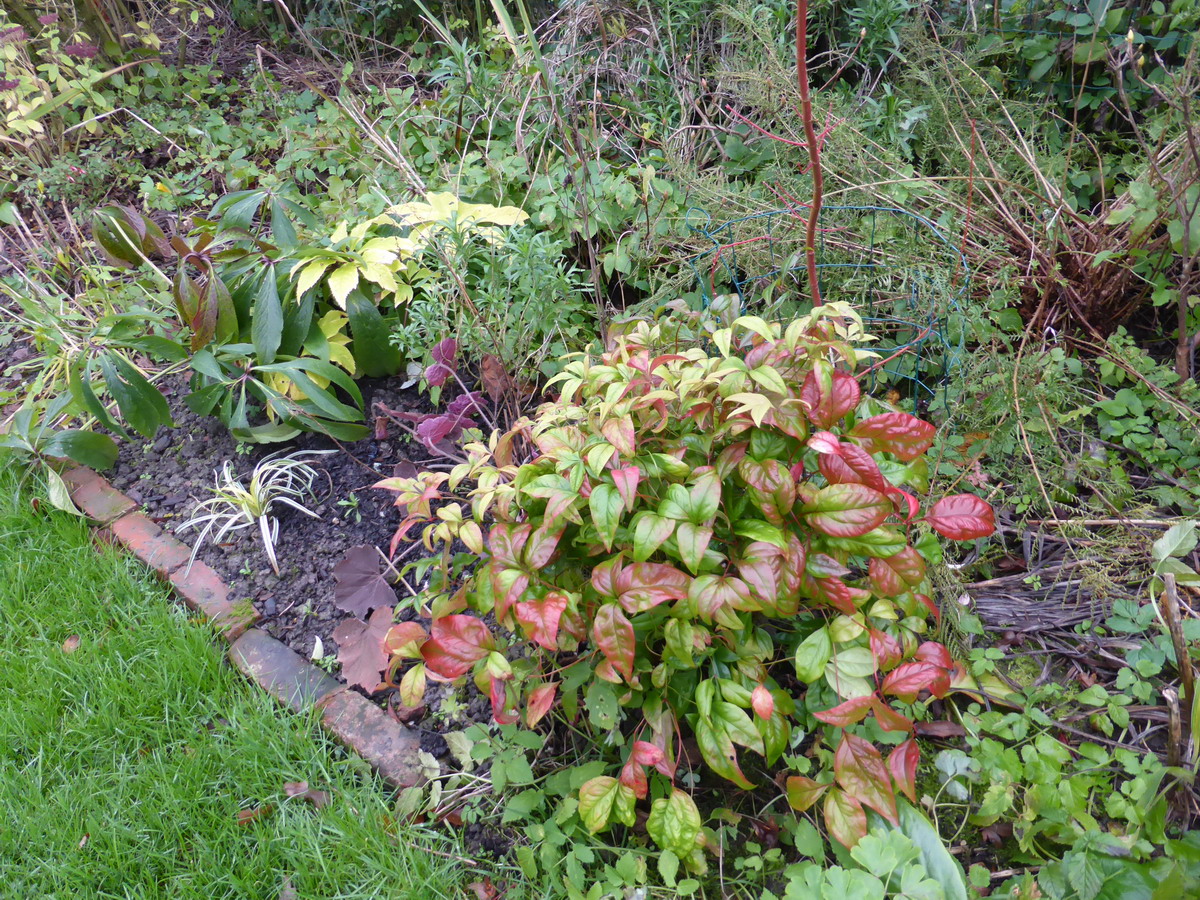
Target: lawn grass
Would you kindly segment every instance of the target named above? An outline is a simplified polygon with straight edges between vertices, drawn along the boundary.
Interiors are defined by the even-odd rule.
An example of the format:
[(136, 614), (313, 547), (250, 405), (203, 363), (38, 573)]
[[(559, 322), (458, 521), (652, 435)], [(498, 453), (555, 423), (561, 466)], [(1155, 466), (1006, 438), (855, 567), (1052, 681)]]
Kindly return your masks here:
[[(462, 898), (463, 870), (449, 857), (457, 849), (449, 838), (417, 827), (394, 837), (387, 792), (360, 760), (350, 758), (321, 734), (312, 719), (283, 712), (226, 666), (206, 627), (196, 624), (138, 564), (112, 551), (95, 553), (84, 523), (67, 515), (31, 507), (29, 490), (18, 489), (15, 472), (0, 472), (0, 896), (16, 898), (348, 898)], [(300, 781), (331, 793), (332, 801), (320, 811), (303, 799), (287, 799), (283, 784)], [(269, 805), (273, 812), (239, 826), (238, 811)], [(76, 634), (79, 647), (68, 653), (63, 644)]]

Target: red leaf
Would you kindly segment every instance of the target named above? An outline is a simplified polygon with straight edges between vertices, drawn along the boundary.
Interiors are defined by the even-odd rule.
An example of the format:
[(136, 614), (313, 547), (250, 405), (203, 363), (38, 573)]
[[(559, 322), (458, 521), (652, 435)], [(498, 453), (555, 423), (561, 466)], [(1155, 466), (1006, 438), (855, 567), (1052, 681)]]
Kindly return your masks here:
[(898, 553), (884, 559), (872, 557), (869, 562), (869, 574), (873, 590), (879, 597), (896, 597), (921, 584), (924, 579), (926, 570), (925, 564), (919, 553), (913, 547), (906, 547)]
[(846, 615), (854, 616), (857, 612), (850, 589), (841, 579), (836, 577), (822, 578), (815, 578), (805, 575), (804, 580), (805, 590), (815, 599), (826, 603)]
[(612, 471), (616, 488), (624, 503), (627, 512), (632, 512), (636, 504), (637, 498), (637, 488), (640, 478), (640, 471), (638, 467), (633, 465)]
[(372, 692), (379, 688), (381, 672), (387, 666), (389, 654), (383, 642), (392, 625), (393, 609), (390, 605), (376, 609), (367, 622), (354, 618), (344, 619), (335, 629), (332, 636), (338, 647), (338, 659), (342, 667), (342, 673), (348, 684), (361, 686), (365, 691)]
[(890, 452), (902, 461), (911, 461), (927, 451), (932, 444), (936, 431), (933, 425), (906, 413), (894, 412), (874, 416), (858, 422), (848, 435), (857, 439), (866, 452)]
[(882, 701), (874, 697), (872, 708), (879, 726), (885, 731), (912, 733), (914, 723)]
[(861, 537), (880, 526), (893, 511), (893, 505), (887, 497), (878, 491), (863, 484), (852, 483), (831, 485), (820, 489), (799, 510), (810, 526), (829, 537), (849, 538)]
[(557, 683), (541, 684), (531, 691), (527, 700), (526, 715), (526, 723), (528, 728), (533, 729), (547, 715), (553, 704), (558, 687)]
[(614, 586), (622, 606), (631, 614), (644, 611), (667, 601), (686, 598), (692, 580), (690, 576), (667, 564), (643, 562), (632, 564), (622, 569), (615, 579)]
[(897, 785), (912, 802), (916, 803), (915, 782), (916, 771), (919, 760), (919, 748), (915, 740), (911, 738), (895, 748), (889, 756), (887, 763), (888, 768)]
[(876, 811), (894, 825), (899, 824), (895, 797), (884, 761), (878, 749), (870, 742), (851, 733), (844, 733), (834, 756), (834, 775), (839, 785), (850, 795)]
[(860, 839), (867, 834), (867, 820), (865, 811), (859, 801), (842, 790), (833, 789), (827, 793), (823, 807), (826, 826), (831, 836), (849, 849), (854, 847)]
[(489, 693), (494, 719), (497, 724), (513, 724), (520, 720), (515, 709), (509, 708), (508, 701), (507, 682), (495, 677), (490, 677)]
[(871, 694), (846, 701), (828, 710), (813, 712), (814, 717), (828, 724), (844, 728), (862, 721), (870, 710), (874, 699)]
[(757, 716), (764, 721), (768, 720), (772, 717), (774, 710), (774, 699), (769, 689), (763, 683), (756, 686), (751, 695), (751, 704), (754, 711)]
[(929, 690), (936, 696), (943, 696), (949, 688), (949, 676), (945, 669), (927, 662), (909, 662), (901, 665), (887, 675), (881, 686), (881, 691), (885, 694), (896, 696), (905, 702), (914, 702), (918, 694), (923, 690)]
[(635, 640), (633, 626), (616, 603), (607, 603), (600, 606), (593, 621), (593, 639), (612, 667), (628, 681), (632, 680), (635, 648)]
[(773, 544), (757, 541), (747, 547), (743, 556), (737, 563), (739, 573), (743, 581), (750, 587), (755, 599), (766, 605), (775, 605), (779, 596), (779, 580), (782, 568), (782, 550)]
[(945, 669), (951, 670), (955, 668), (955, 663), (947, 648), (938, 642), (926, 641), (919, 646), (915, 654), (917, 660), (931, 663)]
[(839, 455), (841, 442), (838, 436), (828, 431), (820, 431), (813, 434), (807, 441), (807, 446), (822, 455)]
[(536, 529), (530, 536), (524, 550), (525, 564), (532, 570), (536, 571), (546, 566), (553, 556), (561, 537), (565, 530), (565, 524), (552, 524)]
[(331, 801), (331, 795), (327, 792), (310, 788), (306, 781), (299, 782), (288, 782), (283, 785), (284, 792), (290, 798), (298, 798), (310, 801), (316, 809), (321, 809)]
[(820, 373), (815, 369), (809, 372), (801, 388), (800, 398), (807, 407), (810, 420), (819, 428), (829, 429), (858, 406), (861, 392), (857, 380), (850, 374), (840, 371), (832, 371), (829, 383), (824, 385)]
[(953, 540), (970, 540), (989, 536), (995, 532), (994, 512), (988, 503), (975, 495), (967, 494), (960, 494), (943, 498), (934, 505), (926, 515), (925, 519), (932, 528), (943, 536)]
[(634, 743), (631, 753), (631, 758), (635, 760), (638, 764), (659, 767), (665, 759), (665, 753), (661, 748), (651, 743), (639, 740)]
[(488, 541), (488, 548), (492, 557), (497, 563), (510, 568), (519, 568), (522, 564), (523, 551), (532, 531), (532, 525), (527, 523), (518, 525), (508, 523), (494, 525), (489, 532)]
[(940, 621), (941, 612), (937, 605), (933, 602), (931, 598), (924, 594), (918, 593), (914, 595), (917, 601), (926, 607), (934, 618), (935, 622)]
[(907, 522), (911, 522), (917, 515), (919, 511), (919, 503), (916, 497), (910, 493), (901, 489), (890, 486), (886, 489), (887, 495), (893, 500), (897, 513)]
[(869, 645), (876, 662), (877, 667), (881, 670), (889, 669), (899, 663), (903, 656), (903, 649), (898, 639), (886, 633), (872, 628), (869, 633)]
[(561, 616), (568, 606), (569, 598), (565, 594), (555, 591), (547, 594), (542, 600), (519, 602), (514, 607), (516, 618), (525, 629), (526, 635), (547, 650), (553, 651), (557, 649), (557, 637)]
[(422, 656), (428, 669), (441, 677), (453, 680), (467, 673), (473, 663), (486, 656), (493, 644), (492, 638), (483, 622), (474, 616), (461, 614), (442, 617), (433, 621), (431, 627), (432, 638), (422, 647)]
[(883, 475), (873, 457), (863, 448), (848, 442), (841, 442), (837, 454), (826, 454), (818, 457), (818, 469), (830, 484), (847, 483), (861, 483), (884, 493), (893, 488)]
[(648, 787), (648, 783), (644, 767), (648, 765), (654, 766), (661, 771), (666, 758), (662, 749), (653, 744), (643, 741), (636, 741), (620, 776), (620, 782), (631, 788), (639, 799), (646, 797)]
[(637, 764), (631, 756), (622, 768), (619, 778), (620, 783), (630, 788), (638, 799), (644, 799), (648, 792), (648, 779), (644, 767)]
[(424, 628), (417, 622), (410, 621), (396, 624), (391, 627), (386, 634), (384, 641), (385, 650), (391, 655), (414, 659), (420, 658), (422, 645), (428, 639), (428, 635)]

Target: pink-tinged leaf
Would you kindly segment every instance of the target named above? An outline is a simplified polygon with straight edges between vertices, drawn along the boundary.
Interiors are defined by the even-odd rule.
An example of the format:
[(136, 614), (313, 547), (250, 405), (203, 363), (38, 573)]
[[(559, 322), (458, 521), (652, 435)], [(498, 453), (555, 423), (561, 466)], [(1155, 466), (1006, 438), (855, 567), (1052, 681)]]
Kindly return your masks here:
[(773, 525), (782, 525), (789, 516), (796, 499), (796, 486), (788, 470), (776, 460), (771, 459), (760, 461), (746, 456), (738, 465), (738, 472), (748, 486), (750, 499), (763, 513), (765, 519)]
[(831, 784), (821, 784), (803, 776), (792, 776), (787, 778), (786, 785), (786, 792), (789, 805), (797, 812), (803, 812), (810, 808), (829, 788)]
[(455, 340), (450, 337), (441, 341), (431, 349), (431, 356), (435, 362), (425, 370), (425, 379), (432, 386), (438, 387), (443, 385), (457, 369), (456, 357), (457, 345)]
[(872, 455), (862, 448), (852, 443), (842, 441), (836, 454), (826, 454), (818, 457), (818, 469), (830, 484), (859, 483), (886, 493), (892, 487), (883, 475)]
[(890, 754), (887, 762), (888, 768), (896, 784), (912, 803), (916, 803), (916, 791), (915, 780), (919, 759), (919, 748), (915, 740), (911, 738), (895, 748)]
[(822, 455), (838, 455), (840, 450), (841, 443), (838, 436), (828, 431), (820, 431), (813, 434), (807, 441), (807, 446)]
[(556, 591), (549, 593), (539, 601), (518, 602), (514, 608), (516, 618), (524, 628), (526, 636), (535, 641), (546, 650), (553, 651), (557, 649), (557, 637), (561, 617), (569, 602), (566, 594)]
[(649, 559), (655, 552), (674, 532), (677, 524), (676, 520), (663, 517), (651, 512), (643, 510), (634, 517), (633, 542), (632, 550), (634, 561), (640, 563)]
[(421, 659), (421, 647), (428, 638), (428, 634), (422, 625), (416, 622), (410, 621), (393, 625), (387, 632), (384, 639), (384, 647), (390, 655), (411, 659)]
[(848, 849), (852, 849), (867, 833), (867, 817), (861, 803), (842, 790), (833, 789), (826, 794), (823, 809), (826, 827), (830, 835)]
[(494, 560), (507, 567), (518, 568), (522, 565), (523, 550), (532, 532), (532, 525), (528, 523), (518, 525), (509, 523), (494, 525), (489, 532), (488, 541), (488, 548)]
[(514, 724), (519, 721), (519, 716), (515, 708), (510, 705), (506, 681), (495, 677), (490, 677), (489, 696), (493, 712), (493, 718), (497, 724)]
[(901, 489), (888, 486), (886, 492), (893, 501), (897, 513), (907, 522), (911, 522), (917, 515), (919, 511), (919, 503), (916, 497), (910, 493)]
[(531, 534), (525, 548), (524, 554), (526, 566), (535, 571), (544, 567), (551, 561), (560, 539), (565, 529), (565, 524), (551, 524), (538, 529)]
[(644, 767), (637, 764), (632, 757), (623, 766), (619, 778), (619, 782), (629, 788), (638, 799), (644, 799), (648, 792), (648, 779)]
[(868, 452), (888, 452), (905, 462), (910, 461), (924, 453), (931, 447), (936, 431), (933, 425), (907, 413), (893, 412), (870, 417), (857, 423), (849, 433)]
[(747, 584), (735, 576), (723, 576), (705, 575), (692, 580), (688, 596), (694, 600), (698, 613), (705, 622), (717, 621), (729, 628), (740, 628), (740, 623), (735, 614), (737, 610), (757, 610), (761, 605), (756, 603)]
[(607, 603), (600, 606), (596, 613), (593, 623), (593, 638), (596, 644), (615, 671), (627, 681), (632, 681), (635, 649), (635, 639), (633, 626), (620, 607), (614, 603)]
[(886, 558), (870, 558), (868, 569), (872, 587), (876, 594), (881, 597), (896, 597), (921, 584), (925, 577), (926, 567), (923, 559), (914, 548), (907, 546), (898, 553)]
[(989, 536), (995, 532), (994, 512), (988, 503), (975, 495), (967, 494), (960, 494), (943, 498), (934, 505), (926, 515), (925, 519), (932, 528), (943, 536), (953, 540), (970, 540)]
[(636, 439), (634, 425), (631, 416), (627, 414), (618, 418), (608, 418), (601, 425), (601, 433), (617, 450), (626, 459), (634, 457), (636, 450)]
[(681, 559), (693, 573), (699, 570), (712, 537), (713, 531), (712, 527), (695, 525), (690, 522), (680, 522), (677, 527), (675, 535)]
[(664, 602), (686, 598), (692, 581), (691, 577), (668, 564), (641, 562), (632, 564), (623, 568), (615, 579), (615, 586), (621, 605), (631, 614), (644, 611)]
[(371, 545), (362, 545), (351, 548), (333, 568), (335, 582), (334, 601), (338, 608), (364, 618), (371, 609), (395, 604), (395, 593), (382, 574), (379, 552)]
[(634, 743), (631, 753), (631, 758), (641, 765), (653, 766), (659, 768), (665, 759), (665, 753), (661, 748), (651, 743), (639, 740)]
[(614, 483), (624, 503), (627, 512), (632, 512), (637, 503), (637, 488), (640, 478), (640, 470), (637, 466), (631, 465), (626, 467), (613, 470)]
[(527, 727), (531, 729), (536, 728), (537, 724), (548, 714), (553, 705), (558, 687), (557, 683), (540, 684), (531, 691), (527, 700), (525, 719)]
[(914, 595), (916, 600), (926, 607), (936, 622), (940, 621), (941, 611), (931, 598), (924, 594), (918, 593)]
[(782, 572), (782, 550), (773, 544), (756, 540), (745, 549), (743, 557), (737, 563), (739, 573), (743, 581), (750, 587), (752, 596), (761, 604), (773, 607), (779, 598), (779, 583)]
[(878, 749), (869, 741), (848, 732), (843, 734), (834, 756), (834, 772), (837, 783), (852, 797), (875, 810), (895, 826), (899, 824), (895, 795), (885, 763)]
[(803, 589), (806, 594), (814, 599), (825, 603), (846, 615), (851, 616), (856, 614), (857, 610), (850, 587), (838, 577), (820, 578), (815, 578), (805, 575), (803, 581)]
[(422, 655), (428, 669), (441, 677), (452, 680), (465, 675), (470, 669), (473, 663), (485, 657), (494, 645), (490, 632), (481, 620), (473, 616), (461, 614), (446, 616), (433, 620), (431, 628), (432, 638), (422, 647)]
[(814, 717), (828, 724), (844, 728), (862, 721), (872, 708), (873, 696), (868, 695), (846, 701), (828, 710), (813, 712)]
[(617, 554), (594, 567), (591, 574), (591, 582), (594, 589), (604, 598), (614, 598), (618, 595), (617, 579), (623, 568), (623, 558), (622, 554)]
[(863, 536), (881, 525), (892, 512), (892, 504), (885, 495), (863, 484), (835, 484), (821, 489), (801, 507), (801, 513), (812, 528), (831, 537), (854, 538)]
[(446, 406), (446, 414), (465, 417), (481, 414), (485, 411), (482, 402), (483, 397), (482, 393), (477, 391), (458, 395)]
[(932, 641), (926, 641), (919, 646), (915, 654), (916, 660), (927, 662), (948, 670), (954, 670), (955, 663), (947, 648), (940, 643)]
[(872, 628), (869, 633), (869, 643), (870, 649), (876, 661), (877, 668), (882, 671), (890, 669), (899, 663), (903, 656), (903, 649), (898, 639), (884, 632)]
[(384, 640), (392, 624), (393, 608), (387, 606), (378, 608), (366, 622), (353, 618), (343, 620), (334, 631), (332, 636), (338, 647), (338, 659), (342, 667), (342, 672), (348, 684), (361, 686), (365, 691), (374, 692), (381, 684), (381, 673), (388, 663), (389, 655), (384, 645)]
[(529, 574), (519, 569), (493, 567), (491, 574), (493, 586), (494, 608), (496, 618), (498, 622), (505, 622), (509, 611), (524, 595), (529, 583)]
[(909, 662), (901, 665), (887, 675), (881, 686), (882, 693), (898, 697), (903, 702), (913, 703), (922, 690), (929, 690), (934, 696), (943, 695), (949, 688), (949, 676), (946, 670), (936, 665), (926, 662)]
[(655, 766), (660, 772), (665, 760), (665, 754), (661, 749), (653, 744), (643, 741), (636, 741), (620, 776), (620, 782), (631, 788), (639, 799), (643, 799), (647, 794), (648, 784), (644, 766)]
[(872, 708), (879, 726), (885, 731), (910, 733), (913, 731), (914, 723), (878, 698), (873, 698)]
[(773, 715), (775, 706), (774, 699), (769, 689), (764, 684), (758, 684), (751, 693), (751, 706), (758, 718), (764, 721), (769, 720)]
[(858, 406), (861, 392), (857, 380), (848, 373), (840, 371), (832, 371), (828, 382), (824, 381), (823, 374), (815, 369), (808, 373), (800, 390), (800, 399), (807, 406), (809, 418), (818, 428), (827, 429), (832, 427)]

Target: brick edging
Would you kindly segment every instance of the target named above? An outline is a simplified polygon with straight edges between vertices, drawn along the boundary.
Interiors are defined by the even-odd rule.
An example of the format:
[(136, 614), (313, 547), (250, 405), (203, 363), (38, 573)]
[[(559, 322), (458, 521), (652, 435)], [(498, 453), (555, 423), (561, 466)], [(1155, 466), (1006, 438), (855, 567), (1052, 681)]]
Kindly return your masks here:
[(379, 706), (356, 693), (265, 632), (253, 627), (260, 617), (249, 602), (230, 602), (229, 589), (215, 570), (200, 560), (188, 566), (192, 549), (136, 510), (138, 505), (90, 468), (76, 467), (62, 473), (72, 500), (96, 525), (98, 542), (119, 544), (155, 572), (191, 610), (201, 614), (229, 644), (228, 657), (235, 667), (261, 688), (294, 712), (319, 711), (321, 726), (347, 748), (368, 762), (384, 779), (397, 788), (419, 784), (424, 779), (418, 757), (420, 742), (417, 734), (387, 714)]

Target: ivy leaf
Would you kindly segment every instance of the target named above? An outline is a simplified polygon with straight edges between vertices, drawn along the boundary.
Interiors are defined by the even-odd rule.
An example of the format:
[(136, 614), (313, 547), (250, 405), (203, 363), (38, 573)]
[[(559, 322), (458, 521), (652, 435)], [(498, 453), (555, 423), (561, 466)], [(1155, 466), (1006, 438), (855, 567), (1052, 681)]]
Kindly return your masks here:
[(831, 836), (850, 850), (867, 832), (867, 820), (865, 811), (861, 803), (841, 790), (834, 788), (826, 794), (823, 808), (826, 826)]
[(848, 435), (857, 439), (861, 447), (870, 453), (883, 451), (891, 453), (902, 461), (908, 462), (925, 453), (931, 447), (936, 431), (933, 425), (907, 413), (895, 412), (874, 416), (858, 422)]
[(926, 515), (926, 520), (931, 527), (941, 535), (950, 539), (962, 541), (981, 538), (989, 536), (995, 532), (994, 514), (991, 506), (979, 497), (969, 494), (960, 494), (943, 498), (934, 505)]
[(830, 485), (817, 491), (813, 497), (803, 504), (800, 511), (809, 525), (816, 530), (832, 537), (849, 538), (859, 537), (882, 525), (893, 509), (893, 504), (884, 494), (863, 484), (851, 483)]
[(834, 756), (834, 774), (838, 784), (851, 796), (874, 809), (895, 825), (899, 823), (895, 796), (887, 768), (879, 751), (870, 741), (848, 732), (843, 734)]
[(514, 609), (517, 620), (524, 626), (526, 635), (548, 651), (557, 650), (557, 638), (561, 616), (568, 606), (569, 600), (568, 596), (562, 592), (552, 591), (539, 601), (523, 601), (516, 604)]
[(396, 600), (394, 591), (383, 577), (379, 555), (375, 548), (369, 545), (360, 545), (350, 549), (332, 570), (335, 580), (334, 601), (338, 608), (364, 618), (371, 609), (393, 604)]
[(339, 623), (332, 636), (339, 648), (338, 659), (348, 684), (360, 686), (369, 692), (375, 691), (380, 684), (380, 674), (387, 664), (389, 655), (383, 642), (392, 624), (393, 610), (391, 606), (377, 608), (366, 622), (356, 618), (349, 618)]
[(681, 858), (688, 858), (696, 847), (696, 841), (700, 834), (702, 822), (699, 811), (691, 797), (682, 790), (674, 788), (670, 797), (654, 800), (646, 825), (647, 832), (661, 849), (672, 851)]
[(596, 613), (593, 625), (593, 637), (597, 646), (616, 671), (628, 681), (632, 681), (635, 649), (635, 640), (633, 626), (617, 603), (605, 603), (600, 606)]
[(803, 812), (812, 806), (832, 785), (826, 784), (820, 784), (809, 778), (802, 776), (790, 776), (786, 782), (786, 792), (789, 805), (797, 812)]
[(635, 804), (636, 799), (632, 789), (610, 776), (596, 776), (580, 786), (578, 812), (583, 823), (593, 835), (605, 829), (615, 820), (631, 826), (636, 822)]

